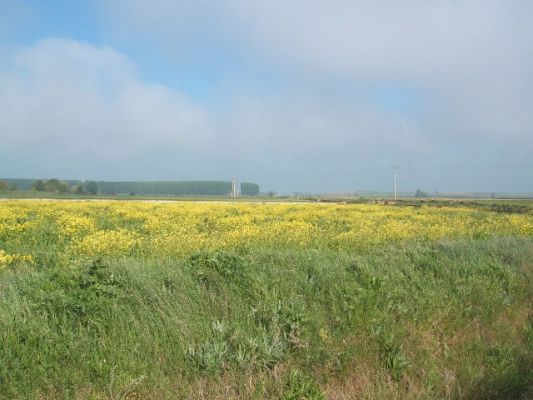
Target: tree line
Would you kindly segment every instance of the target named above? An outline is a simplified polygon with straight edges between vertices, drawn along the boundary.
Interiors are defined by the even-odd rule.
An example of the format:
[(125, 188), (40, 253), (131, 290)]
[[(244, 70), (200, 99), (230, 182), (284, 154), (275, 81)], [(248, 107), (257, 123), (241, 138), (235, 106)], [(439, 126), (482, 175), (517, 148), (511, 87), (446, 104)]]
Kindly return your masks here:
[[(120, 195), (178, 196), (229, 196), (232, 191), (232, 183), (228, 181), (172, 181), (138, 182), (83, 181), (71, 180), (61, 180), (53, 178), (48, 180), (12, 179), (0, 180), (0, 190), (30, 190), (40, 192), (59, 193)], [(256, 184), (243, 181), (240, 185), (240, 193), (244, 196), (255, 196), (259, 194), (260, 187)]]
[(103, 194), (118, 194), (141, 195), (170, 196), (225, 196), (231, 194), (231, 182), (221, 181), (168, 181), (146, 182), (115, 182), (99, 181), (97, 183), (99, 192)]
[(242, 182), (240, 185), (240, 194), (243, 196), (255, 196), (259, 195), (260, 189), (259, 185), (252, 183), (246, 182)]

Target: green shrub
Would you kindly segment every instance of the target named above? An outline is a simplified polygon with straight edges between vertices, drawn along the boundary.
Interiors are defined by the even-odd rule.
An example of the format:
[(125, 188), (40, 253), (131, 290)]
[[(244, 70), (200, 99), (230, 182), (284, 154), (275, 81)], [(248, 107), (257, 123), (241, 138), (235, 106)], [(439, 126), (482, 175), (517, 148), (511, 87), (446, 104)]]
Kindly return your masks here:
[(295, 369), (290, 372), (285, 390), (282, 396), (282, 400), (324, 400), (325, 396), (319, 386), (313, 378), (297, 369)]

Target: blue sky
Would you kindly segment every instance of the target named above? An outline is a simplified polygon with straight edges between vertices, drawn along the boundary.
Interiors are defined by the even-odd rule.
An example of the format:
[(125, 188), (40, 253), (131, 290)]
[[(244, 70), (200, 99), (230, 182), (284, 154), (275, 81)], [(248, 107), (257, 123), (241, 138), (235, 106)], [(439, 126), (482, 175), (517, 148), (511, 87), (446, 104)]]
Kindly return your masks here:
[(30, 1), (18, 1), (6, 0), (1, 7), (4, 18), (10, 22), (11, 30), (9, 35), (4, 36), (4, 42), (15, 45), (30, 45), (37, 40), (50, 36), (76, 38), (77, 40), (88, 41), (96, 44), (103, 43), (102, 26), (97, 20), (97, 12), (90, 2), (84, 1), (53, 0), (44, 2), (36, 0)]
[[(1, 119), (0, 175), (8, 177), (51, 177), (89, 179), (229, 179), (234, 176), (259, 183), (263, 189), (284, 192), (347, 192), (391, 189), (390, 165), (402, 165), (401, 188), (449, 191), (533, 191), (531, 156), (533, 152), (533, 52), (532, 3), (525, 0), (449, 2), (342, 0), (308, 2), (303, 0), (196, 2), (161, 0), (24, 1), (0, 0), (0, 108), (5, 118)], [(525, 168), (499, 168), (511, 165)]]

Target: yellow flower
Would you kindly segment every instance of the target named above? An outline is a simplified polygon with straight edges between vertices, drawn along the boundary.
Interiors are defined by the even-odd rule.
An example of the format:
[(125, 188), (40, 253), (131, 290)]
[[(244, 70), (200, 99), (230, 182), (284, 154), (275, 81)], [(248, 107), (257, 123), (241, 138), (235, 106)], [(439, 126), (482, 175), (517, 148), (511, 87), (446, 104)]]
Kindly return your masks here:
[[(14, 200), (0, 202), (0, 242), (10, 249), (25, 249), (18, 252), (35, 254), (45, 249), (66, 264), (75, 264), (87, 257), (102, 256), (119, 258), (127, 256), (146, 257), (183, 257), (200, 250), (211, 249), (258, 248), (328, 248), (352, 251), (366, 251), (377, 246), (406, 241), (432, 241), (447, 238), (477, 238), (533, 235), (533, 213), (513, 214), (498, 213), (466, 207), (424, 207), (415, 208), (370, 204), (349, 205), (298, 203), (266, 203), (183, 202), (163, 203), (131, 201), (35, 201)], [(8, 255), (4, 250), (0, 255), (0, 265), (7, 265), (30, 256)]]
[(121, 256), (125, 254), (137, 244), (138, 240), (135, 234), (123, 229), (117, 230), (99, 230), (92, 234), (85, 237), (74, 245), (74, 252), (79, 255), (92, 256)]
[(33, 264), (34, 260), (32, 256), (31, 255), (9, 254), (5, 252), (6, 251), (0, 249), (0, 268), (17, 263), (25, 262), (26, 263)]

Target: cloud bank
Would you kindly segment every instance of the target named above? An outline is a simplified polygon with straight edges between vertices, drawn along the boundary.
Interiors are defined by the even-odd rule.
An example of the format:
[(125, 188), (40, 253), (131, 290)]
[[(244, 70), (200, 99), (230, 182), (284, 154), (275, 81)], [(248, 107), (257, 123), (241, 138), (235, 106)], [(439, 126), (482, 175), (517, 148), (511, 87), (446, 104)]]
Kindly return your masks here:
[(184, 95), (169, 90), (161, 85), (143, 83), (137, 76), (131, 60), (109, 47), (97, 47), (71, 40), (57, 39), (46, 39), (15, 54), (12, 65), (2, 78), (2, 93), (0, 97), (0, 106), (6, 115), (0, 122), (0, 128), (4, 134), (4, 145), (7, 150), (18, 151), (31, 148), (60, 153), (91, 154), (98, 158), (130, 158), (147, 149), (162, 150), (165, 144), (190, 150), (197, 144), (201, 143), (201, 135), (207, 132), (206, 117), (202, 108), (194, 104)]
[[(315, 2), (292, 0), (207, 2), (121, 0), (97, 3), (111, 46), (100, 46), (69, 39), (46, 39), (17, 50), (0, 70), (0, 106), (6, 116), (0, 122), (5, 154), (38, 153), (42, 148), (47, 155), (34, 160), (48, 167), (52, 160), (77, 161), (77, 174), (105, 174), (114, 179), (168, 179), (244, 177), (282, 191), (345, 191), (388, 187), (389, 171), (366, 175), (358, 170), (395, 164), (410, 166), (527, 165), (533, 150), (533, 47), (533, 3), (524, 0), (429, 1), (344, 1)], [(533, 190), (528, 170), (480, 171), (410, 173), (402, 182), (409, 188), (439, 186), (445, 190)], [(195, 63), (215, 77), (214, 99), (197, 98), (178, 86), (150, 82), (137, 69), (146, 64), (116, 49), (133, 43), (153, 50), (161, 59), (149, 61), (169, 64), (178, 75)], [(88, 168), (93, 160), (102, 168)]]
[(291, 73), (291, 79), (306, 79), (314, 81), (339, 80), (353, 85), (398, 84), (419, 88), (433, 94), (436, 117), (458, 118), (456, 130), (499, 136), (505, 130), (507, 135), (521, 137), (531, 134), (531, 114), (533, 79), (529, 72), (533, 67), (533, 46), (530, 39), (533, 35), (533, 3), (522, 0), (486, 0), (441, 2), (425, 1), (358, 1), (336, 0), (327, 2), (298, 0), (284, 1), (279, 0), (257, 1), (232, 0), (214, 5), (210, 2), (201, 1), (192, 6), (189, 2), (164, 0), (152, 1), (141, 0), (125, 1), (118, 0), (107, 7), (106, 12), (121, 21), (122, 31), (147, 35), (178, 55), (190, 48), (189, 42), (202, 43), (215, 37), (252, 58), (274, 65)]

